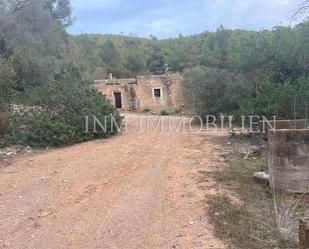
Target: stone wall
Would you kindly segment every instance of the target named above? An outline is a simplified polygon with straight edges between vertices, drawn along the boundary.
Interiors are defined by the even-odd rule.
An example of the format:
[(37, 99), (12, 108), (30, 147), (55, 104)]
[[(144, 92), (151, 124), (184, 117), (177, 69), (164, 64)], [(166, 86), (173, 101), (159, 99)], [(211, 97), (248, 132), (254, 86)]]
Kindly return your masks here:
[(260, 122), (260, 129), (262, 132), (265, 124), (265, 130), (267, 131), (270, 129), (305, 129), (309, 128), (309, 120), (307, 119), (299, 119), (295, 120), (276, 120), (275, 124), (274, 121), (269, 121), (269, 124), (265, 122), (261, 121)]
[[(96, 88), (105, 95), (110, 100), (112, 104), (115, 104), (114, 93), (117, 92), (121, 93), (123, 110), (132, 111), (141, 111), (148, 110), (152, 112), (157, 113), (164, 110), (173, 113), (177, 108), (185, 109), (185, 103), (182, 90), (182, 77), (178, 74), (168, 74), (166, 75), (158, 75), (138, 76), (136, 79), (132, 78), (126, 79), (115, 79), (99, 80), (95, 81)], [(154, 96), (154, 89), (161, 89), (161, 98), (155, 98)]]
[(104, 94), (111, 103), (111, 104), (115, 105), (115, 102), (114, 93), (121, 93), (122, 103), (122, 108), (125, 110), (137, 110), (138, 108), (138, 101), (136, 97), (136, 80), (134, 81), (131, 79), (122, 79), (118, 80), (99, 80), (95, 82), (95, 87), (103, 94)]
[(269, 165), (270, 169), (271, 185), (275, 190), (293, 193), (309, 193), (309, 129), (295, 129), (293, 130), (269, 130), (268, 134), (269, 154)]
[[(171, 74), (169, 75), (159, 75), (141, 76), (137, 77), (137, 94), (139, 101), (141, 111), (148, 109), (155, 112), (159, 112), (163, 110), (171, 112), (178, 108), (183, 108), (185, 107), (183, 95), (182, 90), (182, 80), (179, 74)], [(162, 98), (154, 98), (153, 93), (153, 89), (155, 89), (159, 87), (162, 91)]]

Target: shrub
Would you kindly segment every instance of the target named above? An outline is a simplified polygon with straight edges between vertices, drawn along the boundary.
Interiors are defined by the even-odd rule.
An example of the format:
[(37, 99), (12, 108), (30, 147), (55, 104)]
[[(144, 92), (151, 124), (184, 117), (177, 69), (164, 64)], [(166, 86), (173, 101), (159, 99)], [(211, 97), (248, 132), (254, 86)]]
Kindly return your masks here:
[(9, 98), (9, 93), (10, 87), (12, 84), (14, 76), (15, 76), (12, 68), (9, 61), (5, 60), (1, 57), (0, 58), (0, 134), (3, 134), (6, 126), (7, 124), (7, 105)]
[(184, 70), (184, 93), (186, 98), (188, 102), (192, 107), (195, 113), (203, 116), (211, 114), (212, 115), (218, 115), (222, 113), (230, 113), (238, 109), (238, 105), (234, 98), (235, 92), (240, 89), (238, 75), (225, 69), (212, 68), (200, 66)]
[(0, 134), (3, 134), (7, 123), (7, 110), (6, 106), (7, 104), (3, 97), (0, 96)]
[[(48, 146), (56, 146), (67, 145), (90, 140), (96, 138), (102, 138), (110, 136), (117, 132), (116, 125), (121, 122), (121, 118), (115, 108), (111, 106), (104, 96), (86, 83), (75, 79), (69, 78), (51, 82), (46, 85), (38, 87), (25, 89), (25, 92), (16, 97), (18, 105), (11, 106), (8, 113), (9, 121), (2, 145), (6, 146), (15, 144), (28, 145), (35, 147)], [(98, 120), (103, 120), (106, 116), (110, 120), (113, 115), (117, 123), (107, 122), (106, 130), (101, 130), (97, 133), (85, 133), (85, 116), (96, 116)]]
[(175, 115), (182, 113), (183, 111), (183, 109), (181, 108), (177, 108), (174, 110), (174, 114), (177, 114)]
[(169, 114), (169, 112), (165, 110), (163, 110), (159, 113), (163, 116), (168, 116)]
[(0, 134), (3, 134), (4, 133), (7, 122), (7, 114), (0, 106)]
[(277, 116), (277, 119), (286, 119), (303, 118), (308, 113), (309, 93), (309, 78), (301, 77), (297, 79), (292, 81), (286, 81), (281, 84), (275, 84), (270, 81), (264, 81), (260, 83), (258, 88), (251, 93), (244, 97), (237, 99), (240, 107), (240, 112), (244, 115), (252, 115), (252, 113), (265, 116), (269, 118), (273, 116)]

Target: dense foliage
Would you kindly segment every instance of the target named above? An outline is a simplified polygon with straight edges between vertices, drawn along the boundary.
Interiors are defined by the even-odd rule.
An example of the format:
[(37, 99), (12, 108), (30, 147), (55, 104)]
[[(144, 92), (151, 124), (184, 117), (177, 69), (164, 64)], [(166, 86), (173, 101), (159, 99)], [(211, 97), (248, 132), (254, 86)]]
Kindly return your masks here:
[(177, 72), (184, 73), (187, 89), (187, 96), (198, 112), (215, 114), (219, 112), (224, 113), (255, 114), (271, 116), (277, 115), (283, 118), (298, 116), (303, 116), (308, 98), (309, 83), (308, 79), (309, 67), (309, 23), (305, 22), (293, 28), (287, 27), (276, 27), (272, 30), (255, 31), (233, 30), (228, 30), (221, 27), (215, 32), (205, 32), (199, 35), (187, 36), (180, 36), (174, 39), (158, 40), (153, 37), (149, 39), (112, 35), (82, 35), (74, 37), (78, 48), (81, 49), (84, 60), (82, 77), (93, 80), (94, 78), (105, 77), (110, 71), (117, 77), (127, 77), (142, 73), (151, 74), (158, 74), (168, 72)]
[(117, 123), (121, 121), (119, 115), (104, 97), (82, 80), (82, 63), (76, 62), (80, 51), (75, 42), (67, 32), (66, 27), (72, 24), (70, 0), (1, 0), (0, 5), (0, 134), (0, 145), (10, 145), (17, 144), (39, 146), (54, 146), (74, 143), (88, 140), (95, 137), (106, 137), (113, 133), (112, 129), (114, 124), (110, 122), (105, 131), (95, 135), (82, 133), (85, 129), (84, 120), (85, 116), (96, 115), (98, 119), (106, 116), (115, 115)]
[[(161, 74), (169, 72), (182, 72), (185, 79), (186, 96), (196, 112), (202, 114), (251, 114), (271, 116), (276, 115), (283, 118), (305, 117), (308, 110), (309, 94), (309, 22), (305, 22), (294, 27), (276, 27), (271, 30), (254, 31), (230, 30), (220, 27), (216, 32), (205, 32), (198, 35), (186, 36), (181, 35), (177, 38), (160, 40), (154, 37), (150, 39), (119, 35), (100, 35), (84, 34), (76, 36), (69, 35), (65, 29), (72, 23), (70, 0), (1, 0), (0, 5), (0, 133), (4, 132), (5, 127), (12, 131), (12, 113), (7, 110), (9, 105), (18, 101), (10, 96), (24, 95), (22, 105), (31, 105), (33, 96), (28, 91), (35, 91), (36, 86), (41, 91), (50, 91), (52, 85), (64, 78), (73, 77), (79, 82), (92, 82), (96, 79), (105, 78), (110, 72), (116, 77), (133, 77), (139, 74)], [(65, 138), (52, 144), (72, 143), (74, 139)], [(114, 110), (107, 106), (105, 98), (101, 98), (102, 104), (110, 112), (114, 114)], [(88, 97), (92, 100), (97, 98), (94, 91)], [(60, 92), (54, 91), (56, 99), (62, 96)], [(69, 107), (76, 99), (70, 98), (72, 103), (66, 102)], [(67, 88), (69, 96), (72, 88)], [(26, 137), (23, 141), (31, 141)]]
[[(11, 106), (8, 113), (9, 119), (6, 131), (4, 135), (4, 145), (13, 145), (15, 144), (37, 146), (46, 146), (51, 145), (56, 146), (86, 141), (94, 138), (107, 137), (118, 132), (116, 125), (120, 123), (121, 119), (117, 112), (106, 100), (104, 96), (91, 87), (86, 83), (75, 79), (69, 78), (51, 82), (42, 86), (27, 88), (23, 93), (16, 97), (18, 105)], [(96, 133), (85, 132), (86, 115), (90, 118), (94, 116), (100, 121), (102, 125), (106, 125), (104, 131), (98, 124)], [(93, 118), (89, 122), (89, 131), (93, 131)]]

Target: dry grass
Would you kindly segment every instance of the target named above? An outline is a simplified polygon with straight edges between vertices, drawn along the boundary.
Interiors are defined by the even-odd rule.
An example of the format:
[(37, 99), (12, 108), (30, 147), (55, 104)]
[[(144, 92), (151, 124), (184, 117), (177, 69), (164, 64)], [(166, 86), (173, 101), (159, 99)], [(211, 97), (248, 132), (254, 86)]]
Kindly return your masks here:
[[(267, 171), (267, 165), (265, 161), (259, 158), (248, 158), (235, 153), (225, 156), (226, 166), (220, 171), (215, 173), (213, 176), (218, 182), (239, 199), (237, 202), (231, 200), (230, 196), (226, 195), (217, 197), (208, 203), (211, 220), (217, 232), (218, 236), (231, 242), (235, 249), (247, 249), (276, 248), (289, 249), (298, 248), (298, 220), (303, 217), (307, 202), (305, 202), (303, 196), (287, 196), (280, 194), (275, 194), (270, 190), (269, 186), (262, 186), (255, 183), (252, 177), (253, 173), (259, 171)], [(238, 139), (233, 142), (238, 143), (245, 142)]]
[(276, 228), (274, 218), (273, 220), (267, 211), (262, 215), (254, 212), (246, 205), (238, 205), (233, 202), (226, 195), (215, 199), (210, 202), (211, 222), (215, 225), (215, 229), (220, 238), (228, 240), (232, 244), (230, 248), (245, 249), (256, 249), (285, 248), (297, 248), (297, 244), (294, 242), (287, 241), (279, 232)]
[(274, 213), (276, 222), (276, 226), (279, 232), (287, 239), (293, 241), (298, 241), (299, 218), (300, 219), (305, 216), (304, 202), (303, 199), (304, 195), (294, 196), (294, 197), (283, 195), (284, 194), (278, 195), (273, 192), (273, 201)]

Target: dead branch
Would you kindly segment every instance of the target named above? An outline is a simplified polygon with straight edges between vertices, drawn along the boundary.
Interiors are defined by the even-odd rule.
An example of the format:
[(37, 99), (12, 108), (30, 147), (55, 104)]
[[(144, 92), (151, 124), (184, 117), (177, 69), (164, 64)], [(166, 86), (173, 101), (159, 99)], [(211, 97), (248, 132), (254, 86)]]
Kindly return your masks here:
[(309, 10), (309, 0), (303, 0), (298, 7), (297, 11), (295, 12), (291, 18), (291, 22), (295, 20), (301, 15), (305, 13)]

